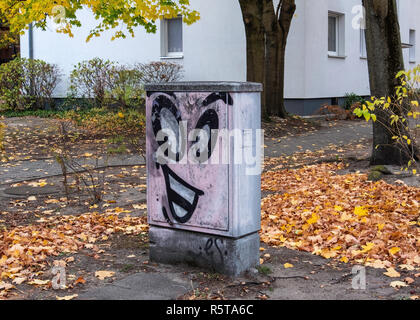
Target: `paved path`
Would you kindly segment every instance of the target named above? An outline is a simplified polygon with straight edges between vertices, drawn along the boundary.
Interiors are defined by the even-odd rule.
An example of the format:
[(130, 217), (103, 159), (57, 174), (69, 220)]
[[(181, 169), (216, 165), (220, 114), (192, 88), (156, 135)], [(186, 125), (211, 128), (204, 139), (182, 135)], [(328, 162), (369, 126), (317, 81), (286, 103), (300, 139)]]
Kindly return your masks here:
[[(266, 249), (263, 254), (269, 253), (271, 257), (269, 262), (264, 263), (265, 267), (272, 272), (268, 275), (262, 275), (255, 270), (236, 278), (226, 278), (216, 282), (208, 277), (200, 278), (202, 270), (195, 268), (181, 265), (173, 266), (161, 264), (154, 266), (152, 272), (139, 272), (105, 285), (87, 290), (79, 293), (78, 299), (85, 300), (155, 300), (175, 300), (185, 295), (189, 296), (193, 294), (193, 290), (200, 292), (223, 292), (226, 299), (254, 299), (263, 293), (270, 300), (368, 300), (376, 299), (387, 300), (409, 299), (413, 286), (397, 290), (391, 287), (390, 283), (395, 280), (384, 275), (385, 269), (364, 268), (365, 281), (359, 283), (366, 287), (357, 287), (353, 282), (354, 276), (360, 274), (360, 269), (354, 270), (351, 264), (337, 263), (309, 253), (282, 248), (273, 248), (262, 244)], [(237, 291), (232, 291), (231, 287), (246, 288), (248, 294), (242, 297), (238, 295)], [(292, 262), (295, 267), (287, 269), (283, 268), (285, 262)], [(257, 284), (271, 283), (267, 286), (262, 286)]]
[[(336, 126), (328, 127), (331, 122), (323, 122), (323, 128), (319, 131), (293, 136), (284, 137), (279, 139), (265, 139), (265, 156), (276, 157), (283, 155), (291, 155), (297, 152), (309, 150), (313, 151), (325, 148), (332, 145), (338, 146), (344, 146), (349, 144), (365, 142), (372, 138), (372, 131), (371, 124), (360, 121), (340, 121)], [(4, 164), (0, 164), (0, 185), (14, 183), (29, 180), (40, 179), (61, 174), (61, 170), (59, 164), (53, 159), (46, 159), (44, 160), (30, 160), (11, 162)], [(129, 155), (118, 155), (110, 158), (107, 161), (103, 158), (99, 160), (99, 166), (104, 166), (107, 162), (107, 166), (144, 165), (146, 160), (141, 156)], [(87, 164), (94, 165), (95, 161), (86, 158), (82, 158), (78, 160), (81, 165)]]
[[(46, 160), (32, 160), (12, 162), (5, 164), (0, 164), (0, 185), (14, 183), (27, 180), (41, 179), (44, 178), (57, 175), (61, 175), (61, 169), (59, 164), (53, 159), (48, 159)], [(105, 157), (98, 159), (97, 167), (112, 166), (143, 165), (145, 165), (145, 160), (142, 156), (128, 155), (118, 155), (120, 156), (115, 156), (105, 159)], [(87, 158), (81, 158), (76, 161), (82, 165), (96, 165), (96, 160)]]
[(329, 122), (322, 122), (323, 126), (321, 130), (304, 134), (293, 136), (284, 137), (280, 139), (265, 139), (265, 156), (272, 157), (277, 157), (283, 155), (291, 155), (296, 152), (309, 150), (310, 151), (314, 151), (325, 148), (332, 145), (339, 146), (345, 146), (349, 144), (366, 142), (372, 139), (372, 124), (361, 121), (340, 121), (336, 126), (328, 127)]

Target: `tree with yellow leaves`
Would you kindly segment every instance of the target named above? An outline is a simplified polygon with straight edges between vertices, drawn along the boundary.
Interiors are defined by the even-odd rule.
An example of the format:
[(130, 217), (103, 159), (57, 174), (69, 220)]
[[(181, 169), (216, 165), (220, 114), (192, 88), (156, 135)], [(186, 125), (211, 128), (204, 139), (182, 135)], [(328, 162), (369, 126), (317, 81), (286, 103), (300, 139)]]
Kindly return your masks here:
[(72, 28), (79, 27), (83, 24), (78, 18), (78, 12), (83, 9), (89, 9), (93, 14), (98, 23), (90, 32), (87, 41), (93, 37), (98, 36), (104, 31), (118, 27), (120, 29), (115, 32), (113, 38), (125, 38), (127, 33), (133, 36), (137, 27), (144, 27), (147, 32), (152, 33), (156, 31), (156, 21), (161, 18), (172, 18), (182, 14), (183, 20), (186, 24), (191, 24), (198, 20), (200, 16), (198, 12), (190, 8), (190, 0), (0, 0), (0, 24), (9, 26), (9, 34), (3, 36), (1, 41), (5, 43), (14, 41), (18, 35), (23, 34), (28, 27), (29, 24), (33, 23), (35, 27), (45, 29), (49, 18), (62, 25), (56, 31), (73, 37)]

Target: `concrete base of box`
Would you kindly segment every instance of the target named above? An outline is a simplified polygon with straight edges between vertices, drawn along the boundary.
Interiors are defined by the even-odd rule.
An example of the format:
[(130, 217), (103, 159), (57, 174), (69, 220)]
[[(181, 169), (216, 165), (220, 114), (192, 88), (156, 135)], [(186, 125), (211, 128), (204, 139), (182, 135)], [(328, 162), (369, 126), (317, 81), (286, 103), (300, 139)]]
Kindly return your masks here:
[(232, 276), (236, 276), (246, 271), (259, 265), (259, 255), (260, 241), (259, 234), (255, 233), (236, 239), (226, 237), (173, 229), (151, 226), (149, 231), (150, 245), (150, 261), (168, 264), (186, 264), (204, 268), (210, 271)]

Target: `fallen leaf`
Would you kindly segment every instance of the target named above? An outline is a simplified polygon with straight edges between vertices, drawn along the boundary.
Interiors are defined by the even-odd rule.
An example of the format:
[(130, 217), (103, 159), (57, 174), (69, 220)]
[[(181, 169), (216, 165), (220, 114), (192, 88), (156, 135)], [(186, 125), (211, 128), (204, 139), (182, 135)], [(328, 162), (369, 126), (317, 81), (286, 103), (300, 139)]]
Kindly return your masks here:
[(25, 277), (18, 277), (14, 278), (12, 282), (18, 285), (19, 285), (26, 281), (28, 279)]
[(284, 268), (287, 268), (285, 269), (289, 268), (293, 268), (294, 266), (294, 265), (289, 263), (285, 263), (284, 266)]
[(74, 283), (77, 284), (81, 283), (79, 284), (85, 284), (86, 282), (86, 281), (83, 277), (79, 277), (77, 280), (76, 279)]
[(105, 280), (103, 279), (108, 278), (114, 276), (115, 272), (109, 271), (96, 271), (95, 274), (95, 276), (99, 278), (101, 280)]
[(46, 285), (50, 283), (50, 280), (45, 280), (35, 279), (29, 282), (28, 283), (28, 284), (33, 285)]
[(73, 295), (61, 297), (57, 296), (56, 295), (56, 299), (59, 300), (71, 300), (79, 296), (77, 295), (79, 294), (75, 294)]
[(399, 273), (393, 268), (388, 268), (386, 273), (385, 271), (384, 274), (385, 275), (389, 277), (394, 277), (392, 278), (400, 277), (400, 273)]
[(399, 247), (394, 247), (390, 249), (389, 248), (389, 252), (391, 255), (395, 255), (397, 253), (401, 250)]
[(9, 290), (13, 288), (15, 287), (12, 284), (4, 282), (0, 282), (0, 290)]
[(399, 281), (393, 281), (395, 282), (391, 282), (390, 286), (397, 289), (402, 287), (406, 287), (408, 286), (405, 282)]

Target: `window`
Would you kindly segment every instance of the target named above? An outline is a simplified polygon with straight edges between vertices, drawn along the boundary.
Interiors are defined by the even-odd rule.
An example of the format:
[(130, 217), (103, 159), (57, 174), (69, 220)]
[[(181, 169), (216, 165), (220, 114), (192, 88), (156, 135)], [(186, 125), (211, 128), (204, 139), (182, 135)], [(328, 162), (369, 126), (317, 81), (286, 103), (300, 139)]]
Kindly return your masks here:
[(171, 57), (178, 58), (182, 57), (183, 53), (183, 31), (182, 16), (177, 18), (169, 19), (163, 19), (161, 23), (161, 30), (162, 28), (161, 34), (162, 48), (161, 53), (163, 57)]
[(409, 35), (409, 42), (410, 46), (409, 51), (409, 62), (411, 63), (415, 63), (416, 61), (416, 31), (414, 30), (410, 30)]
[(328, 51), (330, 55), (338, 55), (338, 16), (330, 14), (328, 18)]
[(345, 58), (345, 15), (340, 13), (330, 12), (328, 14), (328, 55), (332, 57)]
[(363, 58), (367, 58), (366, 40), (366, 38), (365, 29), (360, 29), (360, 57)]

